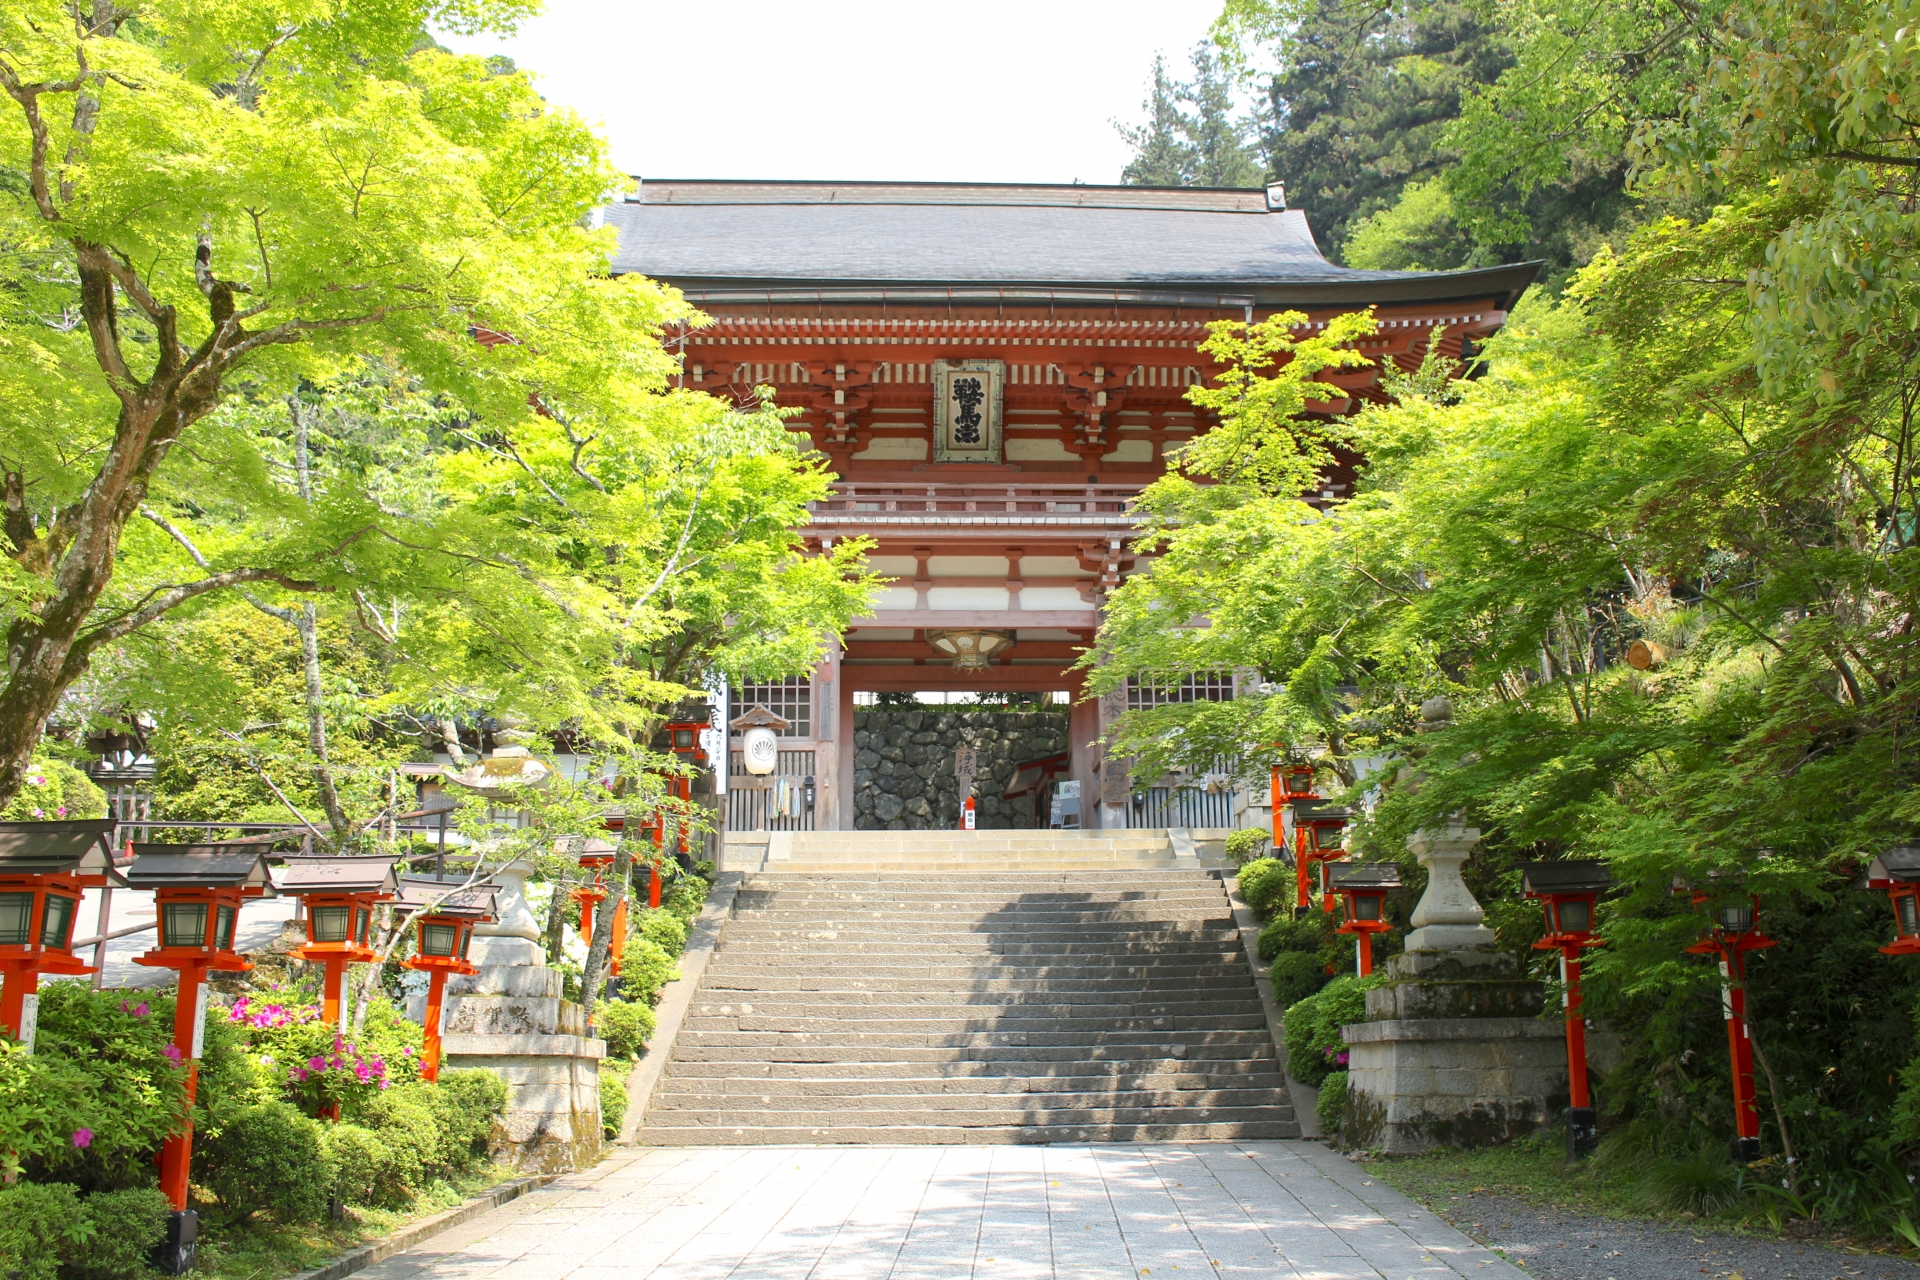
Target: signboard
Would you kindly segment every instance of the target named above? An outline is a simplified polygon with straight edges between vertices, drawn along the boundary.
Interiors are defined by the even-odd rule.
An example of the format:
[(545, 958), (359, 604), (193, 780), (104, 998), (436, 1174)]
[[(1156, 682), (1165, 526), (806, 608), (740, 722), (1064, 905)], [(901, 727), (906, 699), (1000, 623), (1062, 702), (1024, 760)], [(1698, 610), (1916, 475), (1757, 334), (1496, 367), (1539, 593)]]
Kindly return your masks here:
[[(198, 1060), (203, 1056), (205, 1024), (208, 995), (208, 985), (202, 981), (195, 985), (193, 1032), (189, 1057), (194, 1060)], [(348, 1002), (344, 998), (341, 1002), (343, 1013)]]
[(1005, 362), (988, 360), (933, 361), (935, 423), (934, 462), (1001, 462), (1002, 419), (1005, 373)]
[(977, 749), (969, 747), (957, 748), (955, 755), (955, 776), (970, 778), (977, 774), (978, 753)]
[(23, 1052), (28, 1055), (32, 1055), (36, 1036), (39, 995), (35, 993), (23, 997), (21, 1009), (19, 1032), (17, 1038)]
[(707, 688), (710, 704), (710, 728), (702, 733), (702, 744), (714, 774), (714, 788), (717, 796), (724, 796), (728, 790), (729, 755), (728, 746), (729, 725), (731, 717), (729, 713), (729, 687), (725, 676), (716, 673), (708, 675)]

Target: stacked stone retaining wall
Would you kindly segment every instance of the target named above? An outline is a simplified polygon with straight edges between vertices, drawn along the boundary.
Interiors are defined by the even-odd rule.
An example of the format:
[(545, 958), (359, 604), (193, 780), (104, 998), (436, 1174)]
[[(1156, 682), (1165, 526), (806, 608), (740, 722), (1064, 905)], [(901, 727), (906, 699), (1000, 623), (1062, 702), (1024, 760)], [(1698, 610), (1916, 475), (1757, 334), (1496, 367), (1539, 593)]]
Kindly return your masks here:
[(1067, 711), (958, 712), (876, 708), (855, 713), (854, 827), (861, 830), (945, 830), (958, 825), (961, 801), (954, 773), (955, 753), (963, 746), (977, 750), (976, 819), (981, 830), (1046, 826), (1044, 812), (1036, 820), (1031, 797), (1004, 800), (1000, 797), (1018, 764), (1069, 750)]

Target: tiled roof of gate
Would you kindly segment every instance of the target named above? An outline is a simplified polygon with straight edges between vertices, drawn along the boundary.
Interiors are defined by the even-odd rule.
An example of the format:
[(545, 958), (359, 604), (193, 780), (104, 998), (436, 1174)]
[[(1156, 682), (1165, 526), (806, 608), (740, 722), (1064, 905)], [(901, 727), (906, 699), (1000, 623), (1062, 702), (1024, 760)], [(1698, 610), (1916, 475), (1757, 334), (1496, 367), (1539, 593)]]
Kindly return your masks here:
[(1535, 276), (1538, 263), (1458, 272), (1360, 271), (1332, 264), (1320, 254), (1302, 211), (1268, 211), (1262, 190), (969, 184), (654, 181), (605, 211), (620, 238), (614, 269), (664, 279), (689, 290), (939, 288), (944, 287), (1235, 293), (1257, 302), (1433, 301), (1453, 297), (1504, 295), (1509, 305)]

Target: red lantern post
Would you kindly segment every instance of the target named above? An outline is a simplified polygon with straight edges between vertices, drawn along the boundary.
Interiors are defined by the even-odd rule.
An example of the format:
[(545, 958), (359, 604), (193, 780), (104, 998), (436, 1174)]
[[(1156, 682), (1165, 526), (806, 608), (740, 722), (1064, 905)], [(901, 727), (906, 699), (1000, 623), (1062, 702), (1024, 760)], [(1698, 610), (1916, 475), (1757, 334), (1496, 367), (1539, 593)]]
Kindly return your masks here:
[(420, 1074), (427, 1082), (437, 1081), (442, 1054), (442, 1030), (445, 982), (450, 974), (473, 975), (479, 969), (467, 959), (474, 925), (495, 919), (495, 891), (491, 885), (469, 885), (459, 878), (411, 877), (402, 882), (399, 909), (412, 914), (416, 931), (416, 953), (403, 962), (403, 967), (429, 974), (429, 986), (423, 1023), (425, 1038)]
[(1856, 887), (1884, 891), (1888, 894), (1896, 926), (1896, 937), (1893, 943), (1880, 949), (1884, 954), (1897, 955), (1920, 953), (1920, 846), (1896, 846), (1875, 858), (1862, 875)]
[(1340, 864), (1322, 863), (1323, 873), (1331, 873), (1326, 885), (1327, 896), (1341, 899), (1344, 907), (1342, 923), (1336, 927), (1336, 932), (1354, 935), (1357, 972), (1363, 976), (1373, 973), (1373, 935), (1390, 931), (1393, 926), (1387, 918), (1385, 904), (1388, 893), (1403, 886), (1398, 869), (1391, 863), (1368, 863)]
[(1597, 1113), (1590, 1100), (1581, 982), (1583, 949), (1606, 944), (1593, 935), (1596, 899), (1613, 885), (1610, 873), (1597, 861), (1556, 861), (1523, 864), (1523, 895), (1542, 901), (1547, 933), (1533, 945), (1539, 950), (1559, 950), (1569, 1070), (1570, 1102), (1566, 1119), (1569, 1158), (1583, 1159), (1597, 1143)]
[(124, 874), (131, 887), (155, 892), (159, 946), (135, 959), (137, 964), (175, 969), (180, 974), (174, 1024), (174, 1046), (186, 1068), (186, 1108), (179, 1131), (165, 1142), (161, 1156), (161, 1188), (175, 1207), (161, 1252), (162, 1270), (177, 1275), (191, 1267), (197, 1235), (197, 1217), (187, 1207), (193, 1131), (191, 1118), (206, 1014), (206, 976), (213, 971), (241, 972), (253, 966), (233, 948), (238, 915), (243, 900), (273, 892), (265, 858), (272, 840), (198, 845), (134, 844), (135, 858)]
[(126, 883), (113, 862), (113, 819), (60, 822), (0, 822), (0, 1032), (31, 1048), (37, 1018), (39, 975), (79, 976), (94, 972), (93, 968), (71, 953), (72, 934), (84, 888)]
[[(1296, 917), (1311, 908), (1310, 879), (1317, 865), (1346, 858), (1346, 851), (1341, 845), (1341, 834), (1351, 817), (1351, 810), (1314, 797), (1290, 800), (1293, 819), (1297, 884)], [(1336, 904), (1325, 894), (1323, 885), (1323, 908), (1331, 913)]]
[(374, 904), (390, 900), (397, 888), (394, 858), (359, 856), (317, 856), (287, 855), (273, 881), (278, 894), (304, 900), (309, 942), (293, 953), (301, 959), (324, 966), (322, 1013), (325, 1022), (345, 1030), (349, 1012), (343, 997), (345, 973), (351, 964), (377, 962), (380, 952), (369, 943)]
[(580, 867), (590, 872), (592, 878), (572, 889), (570, 895), (577, 904), (579, 916), (579, 932), (584, 945), (591, 946), (597, 905), (608, 896), (604, 883), (604, 872), (615, 862), (616, 850), (614, 845), (597, 837), (588, 837), (577, 860)]
[(1695, 888), (1676, 876), (1673, 892), (1689, 894), (1695, 906), (1711, 903), (1711, 925), (1698, 942), (1684, 949), (1691, 954), (1717, 954), (1722, 979), (1723, 1005), (1732, 1065), (1736, 1136), (1730, 1148), (1735, 1161), (1747, 1163), (1759, 1158), (1759, 1125), (1753, 1069), (1753, 1053), (1746, 1012), (1745, 954), (1778, 945), (1758, 929), (1758, 895), (1740, 890), (1738, 879), (1721, 886), (1718, 893)]

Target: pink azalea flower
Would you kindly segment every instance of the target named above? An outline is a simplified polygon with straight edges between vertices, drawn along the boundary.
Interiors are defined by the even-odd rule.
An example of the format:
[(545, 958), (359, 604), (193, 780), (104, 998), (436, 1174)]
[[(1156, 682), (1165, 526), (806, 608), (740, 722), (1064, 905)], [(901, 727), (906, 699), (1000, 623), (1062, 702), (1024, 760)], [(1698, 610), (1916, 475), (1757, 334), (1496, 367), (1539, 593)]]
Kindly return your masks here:
[(71, 1138), (73, 1146), (78, 1149), (84, 1149), (89, 1147), (93, 1139), (93, 1130), (84, 1127), (74, 1131)]
[(355, 1075), (357, 1080), (363, 1084), (368, 1082), (371, 1078), (372, 1073), (363, 1064), (355, 1069)]
[(32, 816), (37, 819), (44, 818), (45, 812), (43, 808), (34, 808), (32, 811)]
[(133, 1007), (132, 1015), (137, 1018), (144, 1018), (149, 1016), (150, 1010), (149, 1005), (144, 1001)]
[(310, 1070), (317, 1072), (325, 1070), (327, 1065), (324, 1059), (319, 1056), (314, 1056), (309, 1061), (307, 1065)]
[(173, 1063), (177, 1065), (183, 1061), (183, 1055), (180, 1049), (176, 1045), (168, 1044), (165, 1048), (164, 1052), (166, 1057)]
[(67, 809), (64, 805), (57, 808), (56, 812), (58, 816), (65, 817), (67, 813)]
[(414, 1056), (414, 1050), (409, 1046), (403, 1048), (403, 1053), (405, 1056), (410, 1058)]
[(298, 1067), (290, 1069), (290, 1076), (293, 1081), (297, 1083), (304, 1083), (308, 1077), (308, 1072)]

